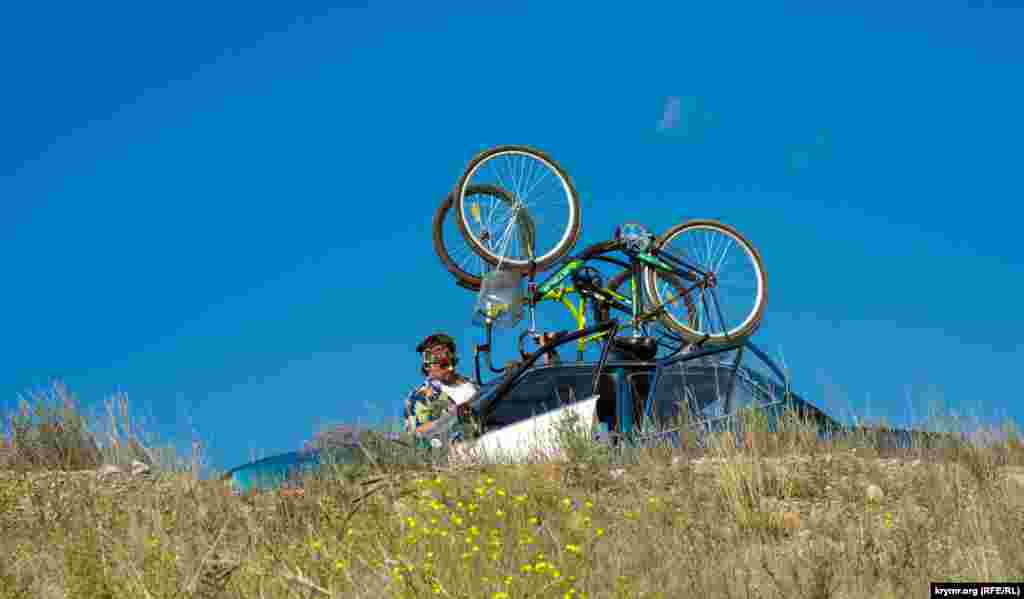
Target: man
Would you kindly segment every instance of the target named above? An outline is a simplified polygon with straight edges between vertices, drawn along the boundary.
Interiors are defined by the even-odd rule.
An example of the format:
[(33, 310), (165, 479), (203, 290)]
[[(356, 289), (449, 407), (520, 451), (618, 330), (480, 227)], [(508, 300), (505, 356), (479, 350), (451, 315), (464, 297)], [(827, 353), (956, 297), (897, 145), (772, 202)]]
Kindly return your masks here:
[(456, 344), (451, 337), (443, 333), (436, 333), (427, 337), (416, 346), (416, 351), (421, 354), (421, 371), (426, 377), (421, 385), (409, 393), (405, 401), (404, 415), (407, 433), (426, 433), (440, 417), (450, 413), (455, 413), (475, 396), (478, 390), (476, 385), (467, 378), (454, 371), (458, 361), (456, 354)]

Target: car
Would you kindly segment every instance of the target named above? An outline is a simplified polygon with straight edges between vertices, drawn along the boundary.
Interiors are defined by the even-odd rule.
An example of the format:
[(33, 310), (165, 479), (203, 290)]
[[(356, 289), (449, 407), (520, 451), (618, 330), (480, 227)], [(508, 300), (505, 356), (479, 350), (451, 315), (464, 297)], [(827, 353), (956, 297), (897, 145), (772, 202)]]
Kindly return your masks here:
[[(471, 402), (471, 417), (477, 422), (475, 446), (502, 454), (503, 459), (522, 460), (535, 451), (555, 451), (556, 422), (571, 412), (612, 444), (628, 440), (666, 438), (678, 446), (680, 439), (679, 420), (688, 414), (689, 428), (697, 434), (742, 426), (738, 415), (752, 408), (762, 408), (770, 429), (787, 406), (813, 421), (821, 431), (839, 430), (841, 425), (811, 403), (787, 389), (783, 374), (765, 353), (747, 340), (730, 345), (695, 351), (661, 360), (632, 359), (620, 353), (608, 360), (523, 367), (482, 385), (478, 397)], [(467, 418), (450, 414), (440, 420), (422, 437), (435, 447), (445, 445), (465, 434)], [(744, 355), (751, 355), (759, 362), (743, 364)]]
[[(896, 429), (864, 429), (842, 425), (805, 398), (789, 389), (783, 371), (757, 346), (748, 339), (731, 345), (694, 351), (659, 360), (639, 359), (620, 352), (598, 361), (582, 361), (536, 366), (536, 359), (550, 347), (539, 349), (518, 367), (506, 370), (504, 375), (481, 384), (478, 395), (470, 402), (469, 416), (452, 414), (440, 418), (420, 439), (426, 447), (442, 448), (459, 439), (501, 461), (524, 461), (537, 452), (558, 451), (557, 422), (572, 413), (611, 446), (664, 441), (678, 448), (686, 431), (699, 445), (713, 432), (743, 429), (742, 414), (758, 407), (770, 431), (776, 428), (783, 411), (792, 410), (816, 427), (820, 439), (837, 438), (845, 434), (871, 432), (875, 447), (926, 447), (933, 443), (960, 442), (949, 435)], [(245, 464), (227, 472), (223, 477), (237, 494), (300, 483), (301, 474), (321, 468), (328, 454), (332, 460), (355, 464), (367, 462), (357, 441), (358, 431), (351, 429), (338, 436), (329, 453), (311, 447)], [(385, 433), (382, 441), (401, 443), (401, 434)], [(576, 340), (572, 335), (551, 346), (555, 347)], [(690, 414), (685, 426), (680, 427), (680, 416)]]

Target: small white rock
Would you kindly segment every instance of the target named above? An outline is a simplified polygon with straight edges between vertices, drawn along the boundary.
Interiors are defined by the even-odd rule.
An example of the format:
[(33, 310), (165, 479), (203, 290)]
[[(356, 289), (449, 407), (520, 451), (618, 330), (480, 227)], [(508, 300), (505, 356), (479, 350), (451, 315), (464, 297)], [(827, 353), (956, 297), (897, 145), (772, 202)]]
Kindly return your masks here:
[(113, 476), (118, 476), (125, 473), (117, 466), (112, 464), (106, 464), (97, 469), (96, 476), (101, 479)]
[(878, 485), (872, 484), (866, 488), (866, 495), (868, 500), (874, 502), (881, 502), (884, 498), (884, 492)]
[(619, 479), (625, 475), (625, 468), (617, 468), (610, 471), (610, 476), (614, 479)]

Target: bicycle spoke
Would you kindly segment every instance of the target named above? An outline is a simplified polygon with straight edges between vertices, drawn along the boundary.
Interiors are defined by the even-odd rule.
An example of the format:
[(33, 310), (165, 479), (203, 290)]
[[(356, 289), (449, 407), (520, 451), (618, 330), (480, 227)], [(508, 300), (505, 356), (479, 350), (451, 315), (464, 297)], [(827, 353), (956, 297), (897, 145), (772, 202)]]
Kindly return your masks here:
[[(529, 265), (531, 261), (544, 262), (541, 268), (547, 268), (570, 247), (579, 228), (578, 217), (578, 200), (569, 181), (553, 162), (542, 154), (526, 148), (509, 146), (496, 149), (494, 153), (484, 155), (475, 161), (460, 180), (460, 190), (471, 184), (484, 184), (492, 182), (508, 190), (513, 200), (511, 205), (495, 207), (487, 216), (486, 233), (496, 238), (495, 242), (483, 248), (488, 261), (492, 263), (509, 263), (510, 267), (518, 269)], [(479, 242), (478, 226), (470, 233), (475, 243)]]
[[(707, 272), (710, 278), (695, 285), (699, 289), (694, 296), (696, 322), (687, 322), (686, 315), (672, 309), (678, 302), (669, 306), (668, 318), (695, 336), (709, 335), (727, 342), (740, 330), (749, 326), (762, 295), (760, 264), (744, 241), (728, 228), (710, 221), (703, 221), (681, 227), (658, 244), (658, 253), (671, 256), (673, 264), (678, 253), (678, 259), (694, 263), (697, 269)], [(657, 283), (653, 289), (659, 301), (673, 296), (666, 292), (661, 282), (667, 276), (652, 270), (651, 279)], [(682, 252), (673, 252), (672, 245), (681, 245)]]
[(728, 339), (729, 338), (728, 327), (728, 322), (727, 324), (723, 315), (717, 299), (717, 295), (712, 288), (709, 292), (713, 301), (715, 305), (716, 311), (723, 326), (723, 332), (724, 336)]

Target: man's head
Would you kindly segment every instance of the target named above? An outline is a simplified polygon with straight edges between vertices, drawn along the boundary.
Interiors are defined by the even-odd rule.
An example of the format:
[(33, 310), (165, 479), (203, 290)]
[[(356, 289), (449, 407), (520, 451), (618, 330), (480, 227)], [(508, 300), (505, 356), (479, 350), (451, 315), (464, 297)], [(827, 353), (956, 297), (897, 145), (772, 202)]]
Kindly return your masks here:
[(427, 337), (416, 347), (416, 351), (421, 354), (422, 360), (421, 370), (423, 374), (438, 378), (443, 378), (452, 372), (458, 361), (456, 354), (456, 344), (451, 337), (443, 333), (435, 333)]

